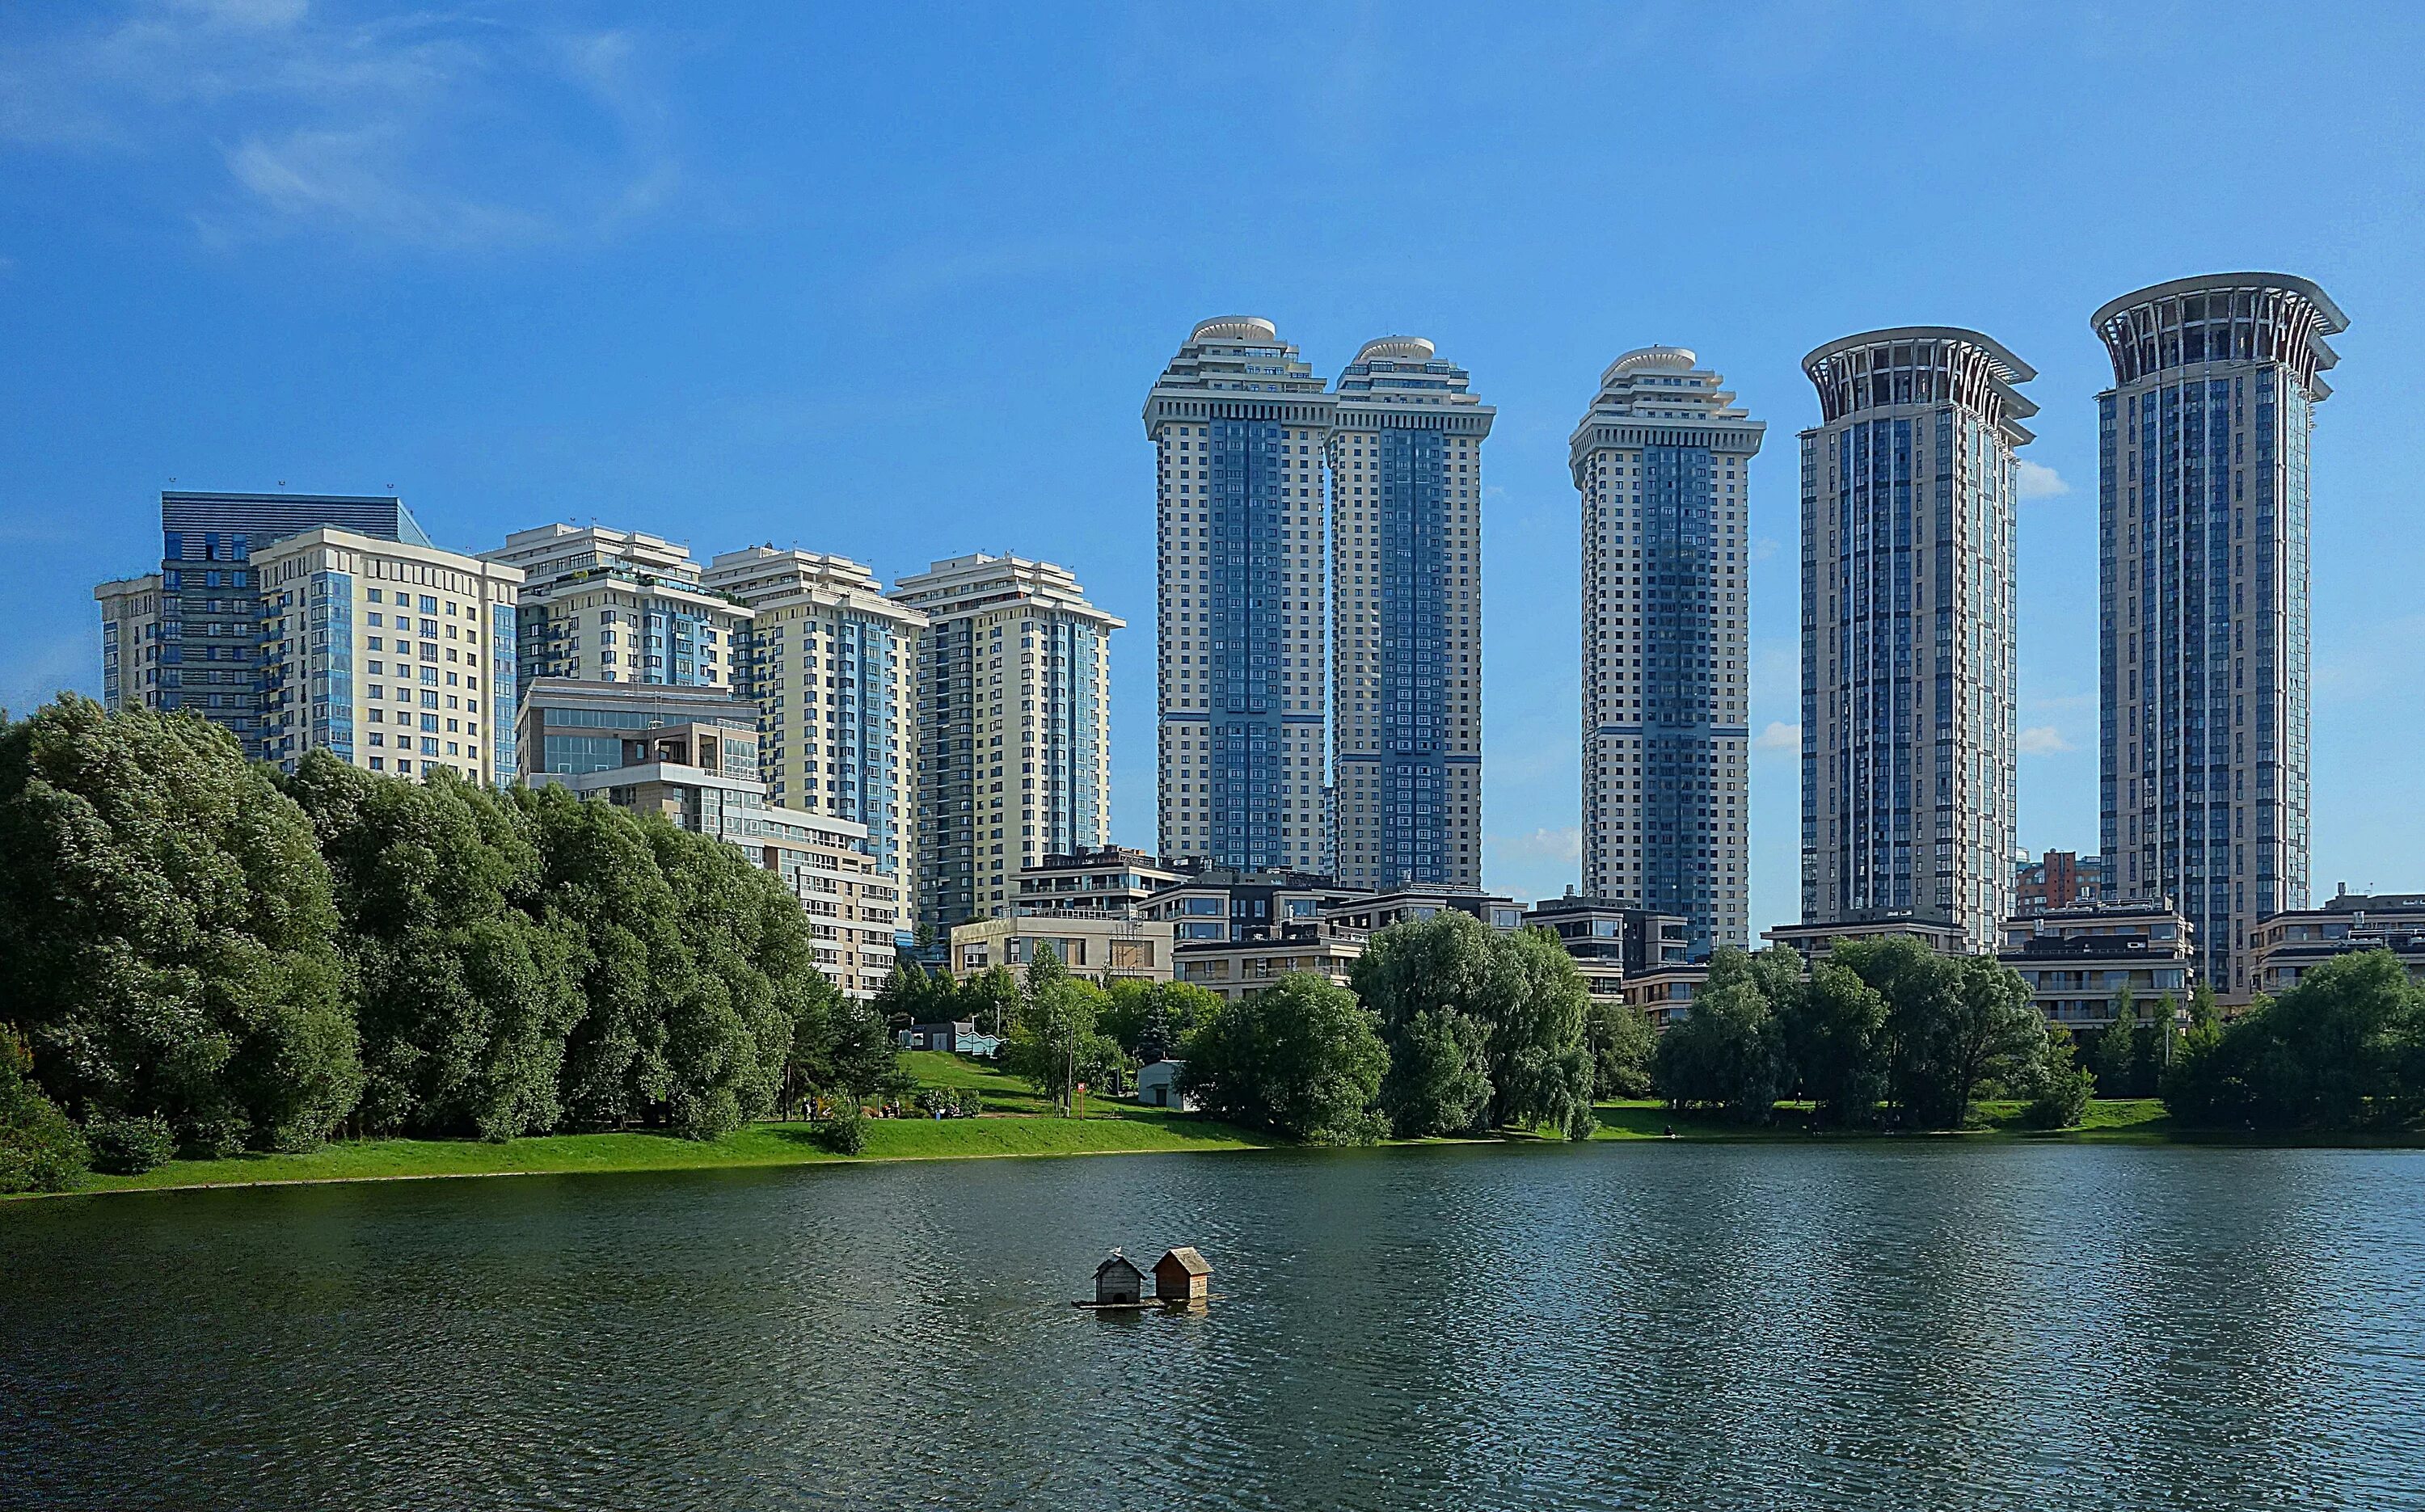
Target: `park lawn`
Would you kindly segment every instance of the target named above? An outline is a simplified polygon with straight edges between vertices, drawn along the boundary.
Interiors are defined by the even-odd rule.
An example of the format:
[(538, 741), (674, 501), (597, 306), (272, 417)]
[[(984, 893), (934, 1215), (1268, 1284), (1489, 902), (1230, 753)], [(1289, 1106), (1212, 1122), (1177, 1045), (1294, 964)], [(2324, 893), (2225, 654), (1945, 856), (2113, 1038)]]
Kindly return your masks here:
[(303, 1154), (244, 1154), (217, 1161), (175, 1161), (137, 1176), (92, 1175), (79, 1191), (96, 1193), (209, 1186), (522, 1174), (554, 1174), (1046, 1155), (1249, 1149), (1281, 1142), (1209, 1119), (1155, 1109), (1096, 1106), (1083, 1118), (870, 1119), (864, 1154), (846, 1157), (828, 1152), (810, 1124), (768, 1122), (749, 1125), (720, 1140), (694, 1141), (659, 1134), (630, 1132), (540, 1136), (506, 1141), (383, 1139), (335, 1142)]
[(952, 1052), (905, 1051), (899, 1055), (899, 1068), (923, 1086), (955, 1089), (976, 1089), (982, 1095), (985, 1111), (1040, 1114), (1051, 1112), (1048, 1099), (1028, 1084), (994, 1063)]
[[(2022, 1102), (1985, 1102), (1979, 1105), (1981, 1126), (1960, 1132), (1960, 1137), (2048, 1139), (2086, 1142), (2148, 1143), (2170, 1142), (2180, 1137), (2160, 1099), (2099, 1099), (2092, 1100), (2080, 1128), (2051, 1132), (2030, 1130), (2021, 1126)], [(1599, 1103), (1594, 1107), (1599, 1125), (1593, 1138), (1610, 1139), (1659, 1138), (1671, 1127), (1677, 1139), (1777, 1139), (1806, 1136), (1810, 1104), (1780, 1103), (1775, 1124), (1754, 1129), (1694, 1114), (1673, 1112), (1663, 1104), (1647, 1100)], [(1828, 1130), (1827, 1137), (1855, 1138), (1884, 1137), (1884, 1131)]]

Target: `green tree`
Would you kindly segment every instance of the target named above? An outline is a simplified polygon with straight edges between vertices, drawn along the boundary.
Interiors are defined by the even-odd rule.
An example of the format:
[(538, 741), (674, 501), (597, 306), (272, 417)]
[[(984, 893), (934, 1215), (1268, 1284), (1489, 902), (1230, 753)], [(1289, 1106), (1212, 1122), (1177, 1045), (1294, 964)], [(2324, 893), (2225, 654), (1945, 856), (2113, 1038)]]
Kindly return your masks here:
[(1594, 1060), (1594, 1095), (1598, 1100), (1638, 1099), (1650, 1095), (1649, 1063), (1658, 1039), (1646, 1014), (1639, 1007), (1609, 999), (1594, 999), (1586, 1008), (1586, 1040)]
[(1022, 982), (1023, 998), (1032, 1004), (1053, 985), (1068, 979), (1069, 975), (1058, 953), (1052, 946), (1039, 942), (1035, 945)]
[(72, 1122), (52, 1102), (31, 1077), (32, 1060), (30, 1048), (12, 1025), (0, 1024), (0, 1194), (68, 1190), (79, 1185), (90, 1164), (87, 1144)]
[(2425, 993), (2387, 949), (2338, 956), (2315, 967), (2278, 998), (2259, 1001), (2228, 1024), (2201, 1023), (2187, 1036), (2164, 1082), (2163, 1096), (2176, 1118), (2195, 1126), (2253, 1126), (2338, 1132), (2406, 1125), (2425, 1109)]
[(1899, 938), (1839, 944), (1831, 952), (1830, 961), (1848, 966), (1887, 1000), (1887, 1081), (1889, 1094), (1906, 1119), (1925, 1128), (1962, 1126), (1983, 1083), (2016, 1081), (2042, 1052), (2044, 1020), (2032, 1003), (2025, 980), (1991, 957), (1938, 957), (1912, 939)]
[(497, 1140), (554, 1127), (561, 1114), (558, 1088), (566, 1034), (583, 1012), (568, 939), (540, 921), (540, 863), (526, 813), (490, 789), (441, 772), (420, 785), (368, 773), (315, 749), (282, 785), (311, 820), (332, 875), (342, 950), (351, 967), (365, 1079), (356, 1124), (371, 1133), (470, 1134)]
[(2134, 995), (2126, 983), (2116, 998), (2114, 1021), (2097, 1032), (2087, 1055), (2087, 1065), (2100, 1095), (2112, 1098), (2144, 1094), (2134, 1084), (2134, 1041), (2139, 1013)]
[(1122, 1059), (1118, 1046), (1096, 1027), (1109, 996), (1095, 984), (1065, 976), (1045, 978), (1036, 995), (1026, 1004), (1003, 1053), (1004, 1065), (1052, 1099), (1058, 1113), (1072, 1112), (1078, 1087), (1108, 1088), (1119, 1074)]
[(1405, 1138), (1431, 1137), (1470, 1131), (1483, 1123), (1491, 1093), (1486, 1068), (1488, 1037), (1480, 1024), (1454, 1010), (1446, 1008), (1420, 1010), (1401, 1029), (1381, 1087), (1381, 1104), (1396, 1134)]
[(299, 1150), (322, 1140), (353, 1107), (361, 1086), (355, 1026), (347, 1008), (329, 875), (308, 820), (264, 768), (247, 763), (233, 737), (192, 715), (111, 714), (71, 693), (25, 719), (0, 724), (0, 997), (21, 1020), (47, 1092), (77, 1117), (162, 1115), (194, 1149), (214, 1153), (243, 1146)]
[(947, 972), (930, 972), (917, 962), (897, 955), (891, 971), (874, 999), (878, 1012), (889, 1025), (903, 1026), (957, 1021), (966, 1010), (960, 1002), (958, 986)]
[(1373, 1143), (1388, 1126), (1376, 1105), (1389, 1058), (1374, 1014), (1351, 993), (1312, 973), (1295, 972), (1222, 1010), (1189, 1039), (1182, 1084), (1209, 1112), (1230, 1121), (1317, 1144)]
[(1742, 1122), (1769, 1122), (1786, 1080), (1782, 1030), (1761, 987), (1757, 968), (1746, 952), (1724, 947), (1711, 956), (1709, 975), (1682, 1018), (1672, 1023), (1661, 1036), (1650, 1066), (1654, 1090), (1675, 1106), (1714, 1108)]
[(2029, 1097), (2021, 1121), (2031, 1128), (2051, 1130), (2077, 1127), (2085, 1115), (2094, 1081), (2089, 1070), (2075, 1064), (2074, 1037), (2066, 1030), (2051, 1024), (2045, 1026), (2043, 1046), (2022, 1088)]
[(1004, 965), (992, 965), (960, 982), (956, 999), (963, 1014), (972, 1022), (980, 1033), (999, 1037), (1007, 1035), (1015, 1022), (1021, 1000), (1018, 979)]
[(1841, 1124), (1869, 1122), (1887, 1090), (1885, 1034), (1888, 1010), (1885, 997), (1849, 966), (1829, 959), (1816, 963), (1807, 982), (1796, 981), (1775, 1000), (1784, 1054), (1804, 1094), (1813, 1100), (1819, 1121)]

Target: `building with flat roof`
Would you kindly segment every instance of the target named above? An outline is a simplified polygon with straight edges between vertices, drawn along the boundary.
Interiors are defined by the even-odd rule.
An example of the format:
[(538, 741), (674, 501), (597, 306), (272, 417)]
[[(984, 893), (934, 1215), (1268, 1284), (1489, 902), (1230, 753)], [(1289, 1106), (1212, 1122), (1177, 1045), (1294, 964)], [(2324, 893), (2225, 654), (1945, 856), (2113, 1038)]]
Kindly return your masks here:
[(677, 725), (700, 724), (750, 732), (750, 759), (757, 760), (758, 711), (754, 702), (717, 687), (576, 681), (569, 678), (544, 677), (523, 688), (514, 718), (519, 768), (524, 774), (579, 775), (626, 765), (627, 742), (641, 733)]
[(980, 553), (935, 562), (927, 571), (899, 579), (889, 597), (925, 616), (915, 655), (917, 917), (931, 938), (972, 917), (1006, 916), (1018, 903), (1021, 870), (1046, 857), (1106, 844), (1110, 826), (1109, 639), (1125, 622), (1094, 607), (1071, 573), (1051, 563)]
[(371, 539), (431, 549), (433, 543), (400, 501), (392, 496), (183, 491), (161, 493), (162, 548), (156, 572), (99, 584), (94, 591), (102, 620), (104, 705), (107, 708), (192, 711), (236, 735), (249, 757), (267, 758), (274, 726), (264, 676), (262, 633), (265, 608), (252, 556), (271, 543), (325, 526)]
[(1523, 906), (1511, 898), (1470, 890), (1434, 889), (1406, 885), (1346, 897), (1322, 906), (1320, 917), (1338, 927), (1371, 934), (1397, 923), (1425, 920), (1452, 912), (1466, 914), (1494, 931), (1511, 932), (1523, 927)]
[(1935, 918), (1890, 912), (1879, 912), (1821, 924), (1805, 923), (1774, 927), (1762, 932), (1762, 939), (1771, 945), (1791, 947), (1803, 957), (1806, 966), (1825, 957), (1838, 942), (1910, 937), (1938, 955), (1976, 954), (1967, 930)]
[(1202, 867), (1191, 868), (1183, 880), (1154, 891), (1139, 908), (1138, 916), (1172, 923), (1179, 943), (1247, 940), (1266, 936), (1287, 925), (1318, 923), (1328, 907), (1352, 900), (1360, 895), (1328, 878), (1297, 871), (1266, 871), (1223, 867)]
[(261, 607), (261, 756), (291, 772), (307, 751), (319, 748), (364, 770), (411, 777), (444, 768), (471, 780), (505, 785), (519, 774), (512, 724), (518, 681), (514, 642), (519, 569), (419, 544), (318, 526), (249, 550)]
[(2091, 318), (2112, 358), (2114, 385), (2100, 394), (2101, 806), (2108, 898), (2129, 902), (2172, 899), (2196, 926), (2203, 975), (2224, 1002), (2244, 1002), (2260, 989), (2249, 946), (2259, 920), (2306, 908), (2309, 881), (2309, 454), (2315, 406), (2332, 392), (2322, 375), (2337, 359), (2326, 338), (2346, 329), (2346, 316), (2313, 281), (2281, 273), (2225, 273), (2170, 280), (2113, 299)]
[(1748, 465), (1764, 439), (1764, 422), (1753, 420), (1691, 350), (1656, 345), (1624, 353), (1602, 373), (1598, 392), (1569, 439), (1569, 471), (1582, 501), (1582, 890), (1591, 897), (1640, 899), (1646, 909), (1688, 919), (1690, 954), (1748, 945)]
[(1364, 932), (1327, 923), (1291, 923), (1251, 937), (1228, 940), (1182, 940), (1176, 945), (1176, 979), (1203, 987), (1231, 1001), (1239, 1000), (1293, 972), (1309, 972), (1337, 986), (1347, 987), (1352, 970), (1365, 949)]
[(1031, 916), (1063, 914), (1096, 914), (1117, 917), (1135, 916), (1153, 892), (1185, 882), (1187, 873), (1165, 865), (1148, 851), (1111, 845), (1062, 854), (1049, 854), (1020, 870), (1014, 913)]
[(2022, 854), (2015, 860), (2015, 913), (2025, 915), (2086, 905), (2105, 899), (2106, 864), (2102, 856), (2079, 854), (2073, 851), (2049, 850), (2034, 860)]
[(662, 684), (731, 690), (736, 686), (736, 651), (752, 611), (701, 586), (700, 569), (685, 547), (642, 533), (553, 523), (509, 534), (504, 546), (481, 554), (483, 559), (520, 567), (526, 576), (519, 605), (516, 649), (520, 675), (525, 686), (546, 676), (589, 682)]
[(2135, 1005), (2135, 1015), (2153, 1011), (2164, 998), (2181, 1008), (2196, 982), (2192, 925), (2168, 905), (2090, 904), (2012, 917), (2005, 925), (1998, 958), (2029, 983), (2032, 1000), (2049, 1023), (2072, 1029), (2101, 1028), (2116, 1022), (2125, 992)]
[(1144, 408), (1145, 430), (1155, 450), (1158, 562), (1159, 817), (1161, 854), (1253, 869), (1312, 868), (1323, 851), (1327, 646), (1325, 460), (1337, 401), (1269, 320), (1223, 316), (1198, 323), (1153, 385)]
[(999, 965), (1020, 972), (1036, 960), (1039, 947), (1049, 947), (1071, 974), (1161, 982), (1174, 979), (1173, 930), (1168, 921), (1069, 913), (972, 920), (950, 930), (948, 971), (959, 979)]
[(1624, 980), (1660, 967), (1681, 965), (1689, 962), (1691, 922), (1683, 917), (1571, 893), (1565, 897), (1541, 900), (1521, 915), (1524, 927), (1550, 930), (1575, 962), (1596, 996), (1618, 997)]
[(1482, 449), (1497, 412), (1469, 391), (1468, 374), (1421, 337), (1387, 337), (1364, 342), (1339, 378), (1326, 454), (1329, 483), (1331, 617), (1331, 853), (1339, 880), (1351, 886), (1479, 888), (1482, 875)]
[(2015, 449), (2032, 438), (2022, 422), (2037, 409), (2018, 390), (2035, 372), (1989, 336), (1957, 327), (1918, 326), (1867, 332), (1822, 344), (1803, 360), (1821, 404), (1821, 423), (1802, 433), (1803, 924), (1816, 927), (1893, 913), (1942, 922), (1974, 953), (1991, 950), (2013, 904), (2016, 815)]
[(2321, 907), (2280, 912), (2256, 924), (2249, 942), (2255, 992), (2274, 997), (2297, 985), (2305, 973), (2323, 962), (2341, 955), (2375, 949), (2388, 950), (2401, 960), (2412, 977), (2425, 981), (2425, 894), (2350, 894), (2344, 889)]

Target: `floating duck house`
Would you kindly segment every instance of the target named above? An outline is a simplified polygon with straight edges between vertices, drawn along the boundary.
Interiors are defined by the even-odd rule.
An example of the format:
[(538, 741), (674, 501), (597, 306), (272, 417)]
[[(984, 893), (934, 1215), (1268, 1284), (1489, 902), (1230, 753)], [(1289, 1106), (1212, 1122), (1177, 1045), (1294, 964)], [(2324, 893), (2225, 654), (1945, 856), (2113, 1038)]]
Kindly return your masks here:
[(1208, 1299), (1211, 1271), (1209, 1264), (1194, 1247), (1180, 1247), (1168, 1249), (1153, 1267), (1157, 1300), (1167, 1303), (1196, 1303)]
[(1116, 1249), (1097, 1267), (1095, 1274), (1096, 1289), (1095, 1305), (1138, 1305), (1143, 1299), (1144, 1272), (1119, 1250)]

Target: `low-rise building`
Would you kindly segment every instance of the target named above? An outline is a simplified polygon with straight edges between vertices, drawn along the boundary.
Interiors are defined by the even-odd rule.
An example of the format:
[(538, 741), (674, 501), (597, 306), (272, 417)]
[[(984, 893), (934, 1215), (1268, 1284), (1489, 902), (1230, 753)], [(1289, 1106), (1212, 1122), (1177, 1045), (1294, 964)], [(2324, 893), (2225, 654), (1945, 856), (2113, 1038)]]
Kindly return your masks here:
[(1361, 895), (1331, 879), (1309, 873), (1206, 867), (1192, 870), (1184, 880), (1153, 892), (1138, 909), (1139, 916), (1171, 924), (1179, 943), (1243, 941), (1265, 936), (1290, 925), (1317, 923), (1328, 908), (1354, 900)]
[(2425, 894), (2385, 895), (2352, 894), (2343, 889), (2321, 908), (2286, 912), (2268, 916), (2253, 930), (2250, 944), (2255, 963), (2253, 978), (2257, 991), (2270, 996), (2288, 991), (2314, 966), (2340, 955), (2373, 949), (2388, 949), (2403, 963), (2412, 978), (2425, 980)]
[(2126, 991), (2142, 1015), (2168, 997), (2179, 1009), (2194, 985), (2195, 956), (2190, 921), (2170, 906), (2159, 904), (2087, 905), (2012, 917), (2004, 923), (1999, 959), (2028, 982), (2033, 1003), (2048, 1022), (2072, 1029), (2100, 1028), (2115, 1022)]
[(1839, 921), (1777, 926), (1762, 932), (1762, 940), (1795, 949), (1807, 965), (1823, 958), (1839, 942), (1893, 938), (1915, 938), (1935, 953), (1951, 955), (1969, 953), (1967, 930), (1949, 921), (1901, 912), (1877, 912), (1856, 915)]
[[(613, 686), (544, 678), (521, 710), (522, 740), (526, 749), (554, 750), (556, 769), (535, 773), (530, 780), (603, 798), (634, 812), (659, 815), (680, 828), (722, 839), (782, 880), (809, 915), (818, 966), (841, 990), (854, 997), (872, 998), (888, 978), (907, 931), (906, 899), (896, 877), (879, 870), (863, 825), (772, 804), (760, 773), (759, 733), (750, 718), (750, 706), (719, 693), (646, 685)], [(683, 723), (638, 724), (674, 714), (691, 715)], [(581, 714), (600, 715), (593, 724), (561, 723)]]
[(1141, 1106), (1164, 1107), (1188, 1112), (1197, 1111), (1197, 1101), (1179, 1085), (1186, 1063), (1182, 1060), (1165, 1058), (1142, 1065), (1135, 1074), (1135, 1098)]
[(1196, 984), (1234, 1002), (1293, 972), (1309, 972), (1341, 987), (1348, 985), (1349, 974), (1363, 952), (1366, 939), (1361, 931), (1335, 928), (1320, 922), (1299, 922), (1245, 939), (1180, 941), (1175, 947), (1177, 980)]
[(2023, 916), (2096, 903), (2103, 899), (2107, 868), (2103, 856), (2080, 855), (2074, 851), (2048, 850), (2039, 859), (2019, 858), (2016, 862), (2016, 914)]
[(1690, 921), (1681, 915), (1661, 914), (1603, 899), (1577, 896), (1570, 890), (1566, 897), (1542, 900), (1521, 915), (1525, 926), (1547, 929), (1556, 935), (1597, 997), (1620, 998), (1624, 979), (1657, 967), (1686, 963)]
[(1162, 863), (1148, 851), (1110, 845), (1064, 853), (1049, 854), (1036, 864), (1020, 869), (1017, 879), (1016, 912), (1022, 915), (1099, 914), (1117, 917), (1133, 916), (1155, 892), (1186, 881), (1186, 872)]
[(1689, 1014), (1693, 999), (1707, 981), (1709, 968), (1706, 963), (1656, 965), (1638, 975), (1628, 977), (1621, 985), (1621, 1001), (1643, 1011), (1654, 1030), (1662, 1031)]
[(1163, 982), (1173, 979), (1173, 935), (1168, 922), (1101, 915), (1049, 914), (1041, 915), (975, 920), (954, 927), (950, 934), (948, 968), (953, 978), (962, 979), (998, 965), (1020, 972), (1036, 958), (1039, 947), (1049, 947), (1070, 974)]
[(1373, 894), (1352, 894), (1320, 909), (1321, 918), (1338, 927), (1371, 933), (1398, 923), (1428, 919), (1449, 912), (1465, 912), (1493, 931), (1511, 932), (1522, 927), (1524, 907), (1514, 899), (1470, 891), (1400, 885)]

